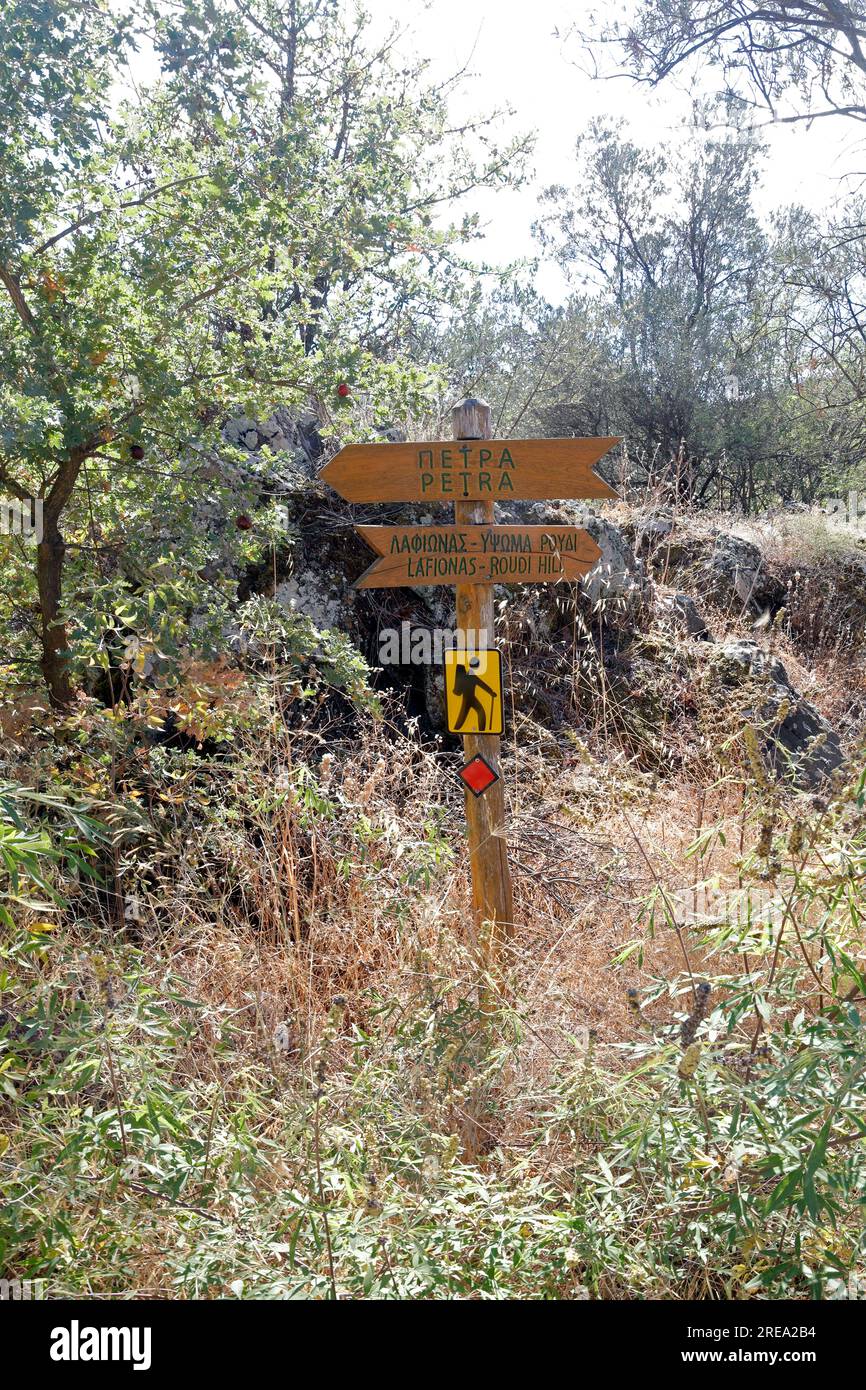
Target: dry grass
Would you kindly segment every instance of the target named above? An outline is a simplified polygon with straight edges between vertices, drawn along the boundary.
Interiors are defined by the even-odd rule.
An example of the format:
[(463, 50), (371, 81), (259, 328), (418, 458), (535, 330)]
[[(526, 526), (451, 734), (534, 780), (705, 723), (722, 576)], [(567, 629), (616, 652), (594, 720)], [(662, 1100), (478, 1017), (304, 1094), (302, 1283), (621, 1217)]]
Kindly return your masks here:
[[(397, 710), (330, 719), (326, 700), (305, 720), (274, 718), (223, 756), (189, 755), (168, 778), (150, 751), (112, 755), (105, 804), (134, 796), (148, 809), (151, 830), (125, 841), (105, 869), (113, 883), (108, 894), (72, 896), (64, 930), (83, 962), (92, 962), (107, 934), (140, 947), (158, 993), (163, 980), (179, 979), (199, 1007), (197, 1031), (173, 1066), (178, 1085), (200, 1087), (205, 1109), (272, 1088), (279, 1098), (312, 1093), (324, 1061), (344, 1072), (359, 1037), (375, 1032), (385, 1009), (392, 1023), (492, 995), (501, 1017), (512, 1011), (522, 1043), (487, 1095), (482, 1117), (467, 1097), (433, 1097), (414, 1075), (405, 1080), (410, 1099), (441, 1133), (457, 1129), (471, 1158), (487, 1169), (532, 1149), (538, 1166), (539, 1101), (581, 1048), (594, 1053), (608, 1078), (626, 1069), (622, 1045), (655, 1035), (683, 1003), (662, 995), (640, 1015), (628, 1006), (627, 991), (688, 974), (736, 974), (747, 967), (737, 958), (704, 956), (699, 935), (660, 923), (649, 933), (641, 908), (658, 884), (670, 891), (713, 876), (735, 887), (747, 851), (746, 786), (755, 782), (741, 738), (742, 713), (733, 702), (723, 706), (702, 676), (706, 649), (649, 621), (640, 633), (612, 634), (582, 633), (580, 665), (567, 641), (514, 662), (513, 719), (502, 749), (517, 926), (510, 954), (492, 980), (467, 914), (470, 894), (458, 752), (421, 735)], [(798, 688), (854, 737), (863, 689), (862, 657), (826, 649), (811, 663), (796, 636), (784, 627), (764, 632)], [(134, 1253), (136, 1289), (168, 1292), (159, 1263), (162, 1225), (156, 1221)], [(272, 1195), (296, 1184), (307, 1150), (274, 1157), (257, 1181)], [(21, 763), (8, 769), (23, 782), (46, 755), (36, 733), (21, 731)], [(543, 684), (558, 718), (540, 721), (523, 693), (529, 678)], [(755, 635), (749, 617), (716, 613), (716, 638)], [(766, 803), (795, 812), (805, 800), (787, 789), (767, 786)], [(66, 762), (70, 777), (92, 776), (99, 750), (88, 744), (86, 755)], [(545, 1162), (561, 1176), (568, 1171), (567, 1141), (553, 1138)], [(697, 859), (688, 849), (709, 825), (724, 833)], [(276, 1106), (259, 1131), (276, 1142), (287, 1116)], [(639, 937), (644, 949), (614, 969), (615, 954)], [(119, 931), (123, 905), (132, 898), (138, 909)], [(340, 1008), (340, 1036), (333, 1036), (334, 1007)]]
[[(451, 765), (390, 727), (369, 725), (353, 744), (318, 746), (286, 734), (266, 750), (259, 743), (236, 765), (224, 767), (203, 803), (187, 798), (175, 832), (183, 847), (171, 873), (142, 890), (135, 940), (155, 952), (203, 1004), (201, 1078), (227, 1080), (212, 1047), (227, 1028), (234, 1038), (233, 1069), (252, 1065), (312, 1071), (334, 998), (345, 1000), (345, 1027), (367, 1029), (382, 1000), (403, 1001), (479, 987), (481, 967), (466, 906), (470, 900), (461, 793)], [(700, 867), (702, 874), (720, 873), (735, 883), (741, 789), (723, 780), (714, 791), (689, 774), (667, 780), (629, 764), (621, 755), (596, 760), (584, 744), (565, 752), (541, 736), (533, 745), (528, 721), (526, 743), (504, 748), (503, 769), (509, 796), (508, 834), (518, 929), (503, 970), (509, 998), (518, 999), (525, 1032), (519, 1091), (530, 1076), (539, 1087), (562, 1054), (562, 1037), (584, 1029), (615, 1069), (618, 1043), (634, 1039), (636, 1025), (625, 992), (684, 969), (682, 946), (672, 929), (648, 938), (642, 966), (611, 969), (614, 954), (641, 932), (640, 907), (659, 880), (670, 890), (692, 882), (698, 870), (685, 852), (705, 825), (724, 824), (729, 842)], [(306, 811), (290, 775), (307, 760), (318, 773), (317, 791), (331, 809)], [(437, 815), (438, 865), (431, 859), (418, 808)], [(690, 947), (691, 968), (700, 970), (700, 956)], [(661, 1004), (654, 1012), (658, 1022), (671, 1013)]]

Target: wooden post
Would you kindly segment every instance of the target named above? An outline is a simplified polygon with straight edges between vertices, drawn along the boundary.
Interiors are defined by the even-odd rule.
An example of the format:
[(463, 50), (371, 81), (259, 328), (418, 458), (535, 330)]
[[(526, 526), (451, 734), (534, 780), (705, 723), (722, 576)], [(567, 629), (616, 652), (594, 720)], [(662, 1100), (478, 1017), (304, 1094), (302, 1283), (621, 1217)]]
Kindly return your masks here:
[[(479, 941), (486, 921), (492, 924), (494, 952), (496, 941), (510, 938), (514, 931), (513, 898), (505, 835), (505, 799), (500, 767), (500, 736), (478, 734), (463, 736), (466, 761), (480, 753), (501, 777), (479, 798), (466, 790), (465, 803), (471, 868), (474, 922)], [(493, 587), (489, 585), (457, 584), (456, 589), (456, 626), (463, 631), (486, 632), (489, 645), (494, 645), (494, 612)], [(491, 407), (482, 401), (469, 398), (453, 409), (453, 433), (456, 440), (492, 439)], [(455, 523), (477, 525), (494, 522), (493, 500), (455, 502)]]

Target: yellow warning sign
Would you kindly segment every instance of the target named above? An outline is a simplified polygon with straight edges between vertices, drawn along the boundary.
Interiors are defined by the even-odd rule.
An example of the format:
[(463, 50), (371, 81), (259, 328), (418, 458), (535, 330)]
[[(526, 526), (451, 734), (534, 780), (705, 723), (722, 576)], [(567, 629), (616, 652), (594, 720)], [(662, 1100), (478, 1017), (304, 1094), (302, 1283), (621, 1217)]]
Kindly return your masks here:
[(456, 647), (444, 653), (447, 724), (449, 732), (463, 734), (501, 734), (503, 730), (501, 661), (500, 653), (494, 649), (473, 650)]

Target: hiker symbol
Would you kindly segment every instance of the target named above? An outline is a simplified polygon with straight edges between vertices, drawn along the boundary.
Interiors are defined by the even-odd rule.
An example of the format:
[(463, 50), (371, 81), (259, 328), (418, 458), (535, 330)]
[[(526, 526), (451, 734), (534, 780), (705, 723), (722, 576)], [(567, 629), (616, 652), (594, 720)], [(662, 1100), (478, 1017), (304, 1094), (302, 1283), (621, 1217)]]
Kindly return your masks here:
[(469, 650), (455, 648), (445, 653), (445, 677), (447, 725), (450, 732), (466, 735), (483, 734), (501, 735), (503, 729), (501, 665), (500, 653), (495, 650)]

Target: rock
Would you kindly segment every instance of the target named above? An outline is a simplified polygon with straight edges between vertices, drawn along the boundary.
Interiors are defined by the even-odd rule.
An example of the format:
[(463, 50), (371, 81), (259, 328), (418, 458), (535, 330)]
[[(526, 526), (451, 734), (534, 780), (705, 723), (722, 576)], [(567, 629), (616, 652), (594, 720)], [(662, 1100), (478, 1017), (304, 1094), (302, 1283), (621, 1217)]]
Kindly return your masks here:
[(245, 416), (240, 416), (226, 422), (222, 430), (223, 437), (228, 443), (237, 445), (246, 434), (257, 429), (255, 421)]
[[(244, 415), (228, 420), (221, 431), (227, 444), (245, 447), (252, 454), (260, 455), (262, 450), (290, 455), (283, 463), (283, 471), (310, 479), (315, 476), (324, 454), (324, 444), (319, 431), (319, 420), (309, 412), (297, 417), (282, 406), (264, 421), (256, 421)], [(264, 460), (250, 459), (252, 469), (261, 469)]]
[(666, 511), (656, 511), (639, 516), (636, 520), (634, 527), (636, 553), (640, 554), (653, 548), (668, 538), (674, 530), (674, 523), (672, 515)]
[(392, 422), (378, 422), (374, 427), (377, 434), (382, 441), (394, 443), (401, 442), (405, 442), (407, 437), (405, 427), (399, 425)]
[(434, 665), (422, 667), (423, 697), (424, 710), (431, 725), (435, 730), (444, 731), (446, 727), (446, 708), (444, 675), (442, 668)]
[(703, 536), (674, 533), (658, 546), (653, 557), (653, 570), (663, 580), (675, 574), (679, 583), (695, 589), (718, 606), (737, 616), (749, 612), (759, 613), (768, 609), (773, 613), (784, 603), (786, 595), (785, 583), (767, 570), (760, 548), (751, 542), (728, 533), (715, 531)]
[(738, 640), (723, 645), (712, 654), (713, 670), (723, 686), (729, 689), (754, 685), (758, 698), (755, 708), (744, 712), (747, 721), (756, 725), (762, 744), (762, 751), (768, 765), (777, 776), (790, 776), (800, 789), (814, 789), (844, 762), (839, 736), (813, 705), (795, 690), (781, 661), (752, 641)]
[[(417, 597), (420, 608), (429, 616), (428, 626), (432, 628), (451, 629), (455, 626), (455, 590), (450, 586), (432, 586), (419, 588), (413, 591)], [(494, 634), (487, 634), (488, 643), (493, 646)]]
[(601, 602), (613, 606), (618, 613), (635, 619), (649, 596), (650, 586), (642, 564), (621, 528), (614, 523), (582, 509), (575, 522), (586, 530), (601, 550), (601, 558), (597, 566), (582, 578), (581, 586), (586, 597), (592, 605)]
[[(574, 525), (586, 530), (602, 551), (597, 565), (580, 579), (578, 591), (586, 607), (594, 609), (597, 604), (606, 628), (634, 630), (639, 626), (643, 610), (652, 590), (642, 564), (621, 527), (578, 504), (514, 503), (497, 506), (497, 521), (509, 524)], [(533, 642), (545, 642), (564, 626), (563, 602), (571, 599), (573, 587), (562, 583), (497, 588), (497, 603), (510, 594), (510, 607), (522, 610), (522, 624)]]
[(784, 601), (785, 589), (781, 582), (767, 572), (761, 552), (752, 542), (729, 534), (719, 533), (715, 538), (713, 548), (702, 567), (708, 586), (708, 592), (716, 602), (740, 611), (760, 612), (768, 608), (772, 611)]
[(662, 596), (657, 603), (663, 621), (690, 637), (712, 641), (712, 635), (694, 600), (689, 595), (682, 593)]
[(274, 591), (274, 598), (279, 605), (289, 611), (301, 613), (308, 617), (319, 630), (338, 629), (345, 625), (345, 591), (336, 585), (328, 583), (327, 577), (312, 570), (306, 570), (279, 584)]

